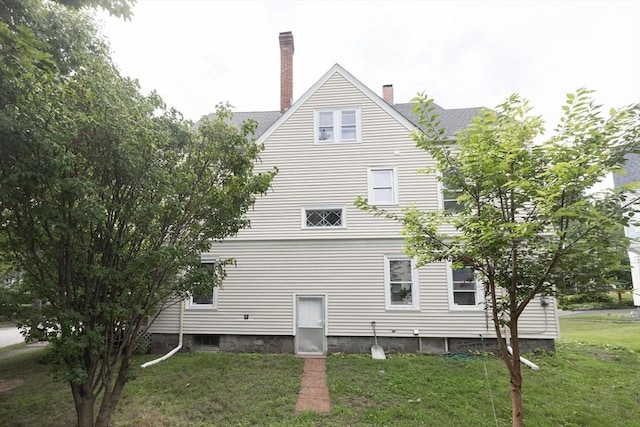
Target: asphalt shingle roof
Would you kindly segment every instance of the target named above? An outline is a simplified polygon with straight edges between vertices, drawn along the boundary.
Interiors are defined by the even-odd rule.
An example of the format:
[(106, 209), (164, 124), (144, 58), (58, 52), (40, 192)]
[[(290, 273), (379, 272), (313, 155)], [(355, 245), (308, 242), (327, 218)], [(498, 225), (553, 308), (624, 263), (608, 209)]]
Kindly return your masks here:
[(614, 187), (618, 187), (627, 184), (640, 181), (640, 154), (627, 154), (627, 160), (624, 167), (626, 174), (613, 174), (614, 183)]
[[(436, 110), (442, 125), (446, 130), (446, 136), (453, 137), (455, 133), (466, 127), (474, 116), (478, 115), (482, 107), (453, 109), (445, 109), (437, 105)], [(237, 125), (248, 119), (252, 119), (257, 122), (257, 127), (255, 137), (259, 138), (281, 115), (279, 111), (256, 111), (252, 112), (234, 112), (231, 123)], [(418, 128), (422, 128), (419, 123), (419, 116), (413, 112), (414, 103), (401, 103), (399, 104), (391, 104), (392, 107)], [(212, 118), (215, 113), (211, 113), (207, 117)]]
[[(435, 109), (435, 113), (439, 115), (439, 119), (442, 126), (446, 129), (445, 136), (452, 137), (459, 131), (465, 128), (471, 121), (474, 116), (478, 115), (482, 107), (451, 109), (445, 109), (434, 103)], [(419, 123), (419, 116), (412, 111), (416, 103), (391, 104), (391, 106), (416, 126), (425, 130)]]

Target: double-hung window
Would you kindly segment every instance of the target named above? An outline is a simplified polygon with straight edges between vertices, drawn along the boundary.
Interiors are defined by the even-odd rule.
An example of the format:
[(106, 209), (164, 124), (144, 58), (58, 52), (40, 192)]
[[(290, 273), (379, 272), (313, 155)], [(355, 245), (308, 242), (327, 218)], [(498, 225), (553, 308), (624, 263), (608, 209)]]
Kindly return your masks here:
[[(213, 289), (191, 294), (187, 302), (187, 308), (192, 309), (217, 309), (218, 288), (216, 287), (211, 288)], [(203, 261), (202, 263), (204, 267), (208, 264), (212, 264), (216, 261)]]
[(342, 228), (346, 227), (346, 215), (344, 207), (321, 207), (315, 208), (302, 207), (302, 228)]
[(318, 110), (314, 111), (315, 131), (315, 143), (335, 143), (360, 142), (360, 112), (359, 108), (346, 108), (344, 109)]
[(414, 260), (403, 255), (387, 255), (385, 258), (385, 292), (386, 308), (391, 310), (396, 309), (419, 309), (419, 297), (418, 272), (415, 268)]
[(461, 186), (453, 180), (443, 176), (440, 181), (442, 198), (442, 203), (444, 210), (452, 212), (459, 212), (464, 206), (458, 201), (458, 197), (463, 193)]
[(377, 167), (368, 169), (368, 196), (369, 204), (374, 205), (392, 205), (398, 203), (397, 196), (397, 169), (394, 167)]
[(473, 269), (467, 267), (459, 268), (455, 268), (451, 267), (450, 274), (451, 279), (450, 284), (450, 295), (453, 307), (458, 308), (462, 308), (466, 307), (470, 308), (479, 307), (482, 298), (479, 286)]

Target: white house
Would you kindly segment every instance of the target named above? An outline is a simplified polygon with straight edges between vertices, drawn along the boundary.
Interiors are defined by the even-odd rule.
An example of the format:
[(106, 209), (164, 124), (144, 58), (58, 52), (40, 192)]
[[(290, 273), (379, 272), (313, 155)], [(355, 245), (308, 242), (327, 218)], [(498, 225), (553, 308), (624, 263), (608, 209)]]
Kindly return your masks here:
[[(625, 228), (625, 235), (631, 239), (631, 243), (628, 252), (630, 261), (633, 286), (633, 300), (640, 317), (640, 226), (636, 223)], [(636, 154), (629, 154), (624, 167), (626, 174), (613, 174), (614, 187), (618, 187), (635, 182), (640, 182), (640, 155)]]
[[(336, 352), (368, 352), (374, 341), (371, 322), (376, 321), (378, 340), (386, 351), (438, 353), (491, 346), (494, 325), (484, 309), (482, 288), (466, 270), (453, 270), (445, 261), (414, 269), (414, 260), (404, 255), (400, 224), (356, 209), (354, 201), (358, 195), (369, 197), (369, 202), (395, 213), (410, 203), (424, 210), (442, 209), (455, 201), (444, 197), (435, 175), (420, 174), (416, 171), (432, 164), (432, 159), (416, 146), (409, 133), (419, 128), (411, 104), (394, 104), (392, 85), (384, 86), (382, 98), (336, 63), (299, 99), (291, 105), (293, 41), (292, 33), (281, 33), (280, 38), (282, 64), (281, 112), (236, 113), (235, 120), (251, 117), (258, 122), (258, 141), (266, 145), (257, 169), (280, 168), (270, 193), (258, 199), (250, 214), (251, 228), (242, 231), (234, 238), (213, 245), (201, 260), (208, 263), (219, 257), (236, 259), (236, 267), (230, 267), (222, 288), (172, 306), (161, 313), (151, 327), (154, 352), (172, 348), (178, 341), (178, 334), (182, 331), (185, 347), (212, 347), (227, 351), (286, 352), (298, 354), (324, 354)], [(534, 300), (521, 319), (520, 334), (523, 345), (552, 348), (558, 335), (558, 322), (554, 302)], [(440, 109), (442, 122), (450, 136), (468, 124), (479, 108)]]

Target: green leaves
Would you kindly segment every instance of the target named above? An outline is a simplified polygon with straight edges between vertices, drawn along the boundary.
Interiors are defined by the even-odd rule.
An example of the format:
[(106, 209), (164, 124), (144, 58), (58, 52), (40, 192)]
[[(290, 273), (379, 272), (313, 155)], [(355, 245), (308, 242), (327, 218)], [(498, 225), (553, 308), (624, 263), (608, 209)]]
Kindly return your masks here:
[[(33, 298), (42, 302), (42, 308), (23, 320), (35, 335), (39, 327), (52, 343), (52, 357), (59, 375), (85, 391), (75, 402), (93, 398), (104, 389), (103, 411), (113, 410), (141, 329), (170, 299), (183, 297), (191, 292), (220, 285), (225, 269), (233, 260), (219, 260), (212, 269), (202, 269), (199, 255), (210, 248), (211, 241), (231, 236), (250, 224), (246, 215), (258, 196), (267, 191), (277, 170), (255, 173), (253, 168), (263, 147), (255, 143), (253, 121), (232, 126), (229, 106), (218, 105), (215, 118), (201, 123), (197, 130), (177, 112), (167, 108), (157, 94), (141, 95), (137, 82), (121, 76), (109, 58), (104, 43), (95, 36), (95, 30), (82, 15), (59, 6), (34, 2), (32, 8), (13, 18), (30, 31), (21, 32), (21, 26), (0, 25), (0, 36), (15, 37), (16, 61), (0, 59), (0, 64), (11, 78), (0, 81), (0, 94), (7, 94), (0, 105), (0, 253), (9, 253), (24, 277), (23, 288)], [(129, 2), (99, 2), (101, 4), (124, 4)], [(79, 7), (89, 2), (71, 2)]]
[[(388, 214), (359, 200), (356, 205), (377, 215), (403, 222), (406, 254), (417, 257), (419, 265), (446, 260), (456, 265), (473, 267), (487, 292), (485, 304), (493, 320), (496, 335), (510, 373), (511, 385), (520, 384), (521, 378), (518, 355), (519, 319), (524, 310), (537, 295), (552, 295), (556, 290), (576, 286), (591, 286), (592, 282), (616, 283), (620, 270), (620, 259), (628, 244), (620, 229), (637, 210), (639, 198), (626, 188), (596, 195), (590, 189), (610, 172), (622, 170), (626, 154), (639, 152), (640, 136), (640, 104), (610, 111), (610, 118), (604, 119), (589, 90), (581, 89), (567, 96), (563, 117), (551, 136), (544, 138), (544, 124), (541, 117), (533, 115), (527, 101), (514, 93), (494, 110), (483, 110), (453, 141), (441, 127), (436, 106), (424, 93), (413, 99), (417, 104), (414, 110), (421, 117), (420, 130), (413, 133), (416, 145), (427, 152), (436, 166), (425, 168), (424, 173), (434, 173), (443, 186), (445, 199), (456, 198), (459, 208), (454, 212), (420, 211), (412, 207), (405, 208), (400, 217)], [(508, 356), (503, 335), (503, 327), (508, 328), (514, 350), (513, 359)], [(515, 399), (514, 408), (521, 407), (521, 401)]]

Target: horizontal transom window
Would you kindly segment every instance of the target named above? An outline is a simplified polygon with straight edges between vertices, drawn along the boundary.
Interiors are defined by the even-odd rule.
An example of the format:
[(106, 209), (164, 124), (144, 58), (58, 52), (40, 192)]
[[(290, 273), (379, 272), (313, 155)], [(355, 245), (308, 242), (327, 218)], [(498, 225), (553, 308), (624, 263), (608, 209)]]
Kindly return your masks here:
[(332, 207), (328, 208), (302, 208), (302, 222), (303, 228), (336, 228), (345, 227), (345, 211), (344, 207)]

